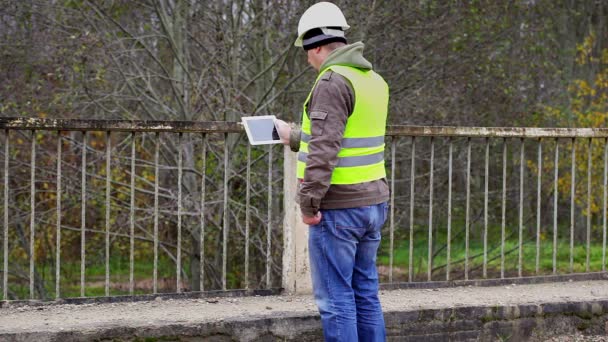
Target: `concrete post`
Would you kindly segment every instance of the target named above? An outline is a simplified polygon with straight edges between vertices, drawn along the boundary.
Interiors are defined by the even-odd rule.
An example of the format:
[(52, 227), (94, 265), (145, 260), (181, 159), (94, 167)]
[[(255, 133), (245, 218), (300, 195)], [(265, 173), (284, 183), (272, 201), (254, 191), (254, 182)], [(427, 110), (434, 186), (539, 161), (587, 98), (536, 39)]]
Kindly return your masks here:
[(312, 293), (312, 288), (308, 255), (308, 226), (303, 223), (299, 206), (295, 200), (298, 185), (296, 176), (297, 160), (297, 153), (292, 152), (287, 145), (284, 150), (284, 201), (285, 215), (283, 224), (284, 234), (282, 285), (286, 293), (291, 294), (297, 294)]

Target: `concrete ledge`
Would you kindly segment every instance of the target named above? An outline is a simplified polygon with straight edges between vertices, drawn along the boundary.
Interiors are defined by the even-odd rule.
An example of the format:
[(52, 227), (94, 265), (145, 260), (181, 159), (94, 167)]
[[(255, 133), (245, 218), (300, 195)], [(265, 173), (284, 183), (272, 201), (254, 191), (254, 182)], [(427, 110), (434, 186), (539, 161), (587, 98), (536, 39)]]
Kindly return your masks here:
[(485, 341), (508, 340), (513, 341), (536, 340), (541, 341), (551, 336), (569, 334), (580, 332), (584, 334), (599, 335), (606, 335), (606, 321), (608, 317), (608, 300), (599, 300), (592, 302), (546, 303), (538, 305), (495, 306), (485, 306), (465, 307), (450, 309), (422, 310), (418, 312), (390, 312), (385, 316), (389, 340), (410, 341), (422, 339), (426, 341), (464, 340)]
[(196, 291), (177, 293), (166, 293), (135, 295), (128, 295), (89, 297), (84, 297), (65, 298), (54, 300), (14, 300), (0, 301), (0, 308), (27, 306), (36, 306), (59, 305), (72, 304), (76, 305), (87, 304), (118, 303), (175, 299), (190, 299), (213, 298), (219, 297), (222, 298), (229, 298), (253, 296), (269, 296), (278, 295), (283, 292), (283, 288), (272, 288), (270, 289), (240, 290), (231, 290), (203, 291), (205, 292)]
[[(551, 336), (580, 332), (584, 334), (601, 335), (608, 334), (606, 325), (608, 318), (608, 299), (588, 302), (574, 302), (546, 303), (538, 305), (492, 306), (476, 306), (441, 309), (427, 309), (411, 311), (393, 311), (385, 313), (388, 339), (394, 341), (426, 341), (465, 340), (484, 341), (507, 340), (515, 341), (530, 340), (543, 340)], [(292, 314), (279, 312), (270, 317), (252, 317), (197, 324), (186, 324), (172, 323), (150, 326), (127, 327), (123, 326), (107, 326), (78, 331), (48, 331), (0, 334), (0, 341), (87, 341), (91, 340), (106, 341), (168, 341), (209, 339), (216, 342), (229, 341), (315, 341), (323, 340), (320, 320), (317, 314)]]
[(282, 317), (262, 318), (252, 317), (248, 319), (241, 319), (218, 322), (195, 324), (169, 324), (157, 326), (128, 327), (116, 326), (93, 329), (85, 331), (45, 332), (28, 333), (0, 334), (0, 341), (21, 342), (31, 341), (46, 342), (54, 341), (58, 342), (91, 341), (144, 341), (148, 342), (157, 341), (177, 341), (188, 340), (221, 342), (236, 341), (318, 341), (323, 339), (319, 317), (312, 315), (286, 315)]
[[(322, 341), (321, 323), (312, 296), (281, 296), (231, 296), (190, 299), (157, 297), (153, 301), (49, 305), (8, 305), (0, 310), (0, 341), (216, 341)], [(495, 287), (467, 287), (381, 291), (380, 297), (384, 310), (389, 341), (443, 341), (447, 340), (470, 341), (544, 341), (554, 336), (582, 334), (591, 335), (607, 335), (608, 305), (608, 282), (604, 280), (591, 281), (499, 286)]]

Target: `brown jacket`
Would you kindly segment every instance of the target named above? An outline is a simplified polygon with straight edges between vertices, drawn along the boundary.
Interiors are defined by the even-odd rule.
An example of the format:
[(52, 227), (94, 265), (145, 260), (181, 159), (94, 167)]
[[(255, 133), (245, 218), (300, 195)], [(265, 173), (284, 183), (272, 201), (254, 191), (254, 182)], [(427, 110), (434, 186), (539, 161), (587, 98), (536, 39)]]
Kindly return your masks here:
[[(343, 185), (330, 185), (331, 176), (338, 159), (337, 155), (341, 147), (341, 143), (348, 117), (352, 114), (355, 102), (355, 94), (349, 81), (341, 75), (330, 71), (324, 74), (313, 89), (311, 98), (308, 104), (307, 111), (311, 120), (311, 135), (304, 179), (300, 183), (298, 198), (302, 213), (307, 216), (313, 216), (321, 209), (337, 209), (358, 207), (382, 203), (389, 199), (389, 189), (385, 178), (379, 180), (357, 184)], [(362, 57), (363, 44), (359, 42), (339, 48), (333, 51), (321, 67), (321, 71), (328, 66), (335, 64), (354, 66), (359, 68), (372, 69), (371, 63)], [(294, 129), (290, 138), (292, 149), (298, 149), (300, 138), (300, 129)]]

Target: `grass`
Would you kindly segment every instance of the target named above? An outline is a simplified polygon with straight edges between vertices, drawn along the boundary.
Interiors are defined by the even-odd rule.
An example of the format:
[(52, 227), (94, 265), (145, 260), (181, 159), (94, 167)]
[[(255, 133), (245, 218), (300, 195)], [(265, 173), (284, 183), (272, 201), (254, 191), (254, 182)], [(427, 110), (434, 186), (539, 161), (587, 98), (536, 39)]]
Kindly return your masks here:
[[(112, 255), (110, 259), (110, 295), (129, 295), (129, 261), (128, 256)], [(80, 297), (80, 261), (72, 262), (66, 261), (61, 264), (61, 297), (65, 298), (74, 297)], [(105, 296), (105, 263), (93, 263), (86, 266), (85, 273), (85, 297)], [(133, 294), (148, 294), (153, 291), (137, 286), (146, 283), (151, 286), (153, 275), (153, 260), (134, 260), (134, 279), (136, 286)], [(161, 280), (159, 287), (159, 292), (175, 292), (175, 266), (173, 262), (164, 257), (159, 257), (158, 272), (158, 279)], [(36, 265), (37, 273), (45, 275), (45, 289), (50, 299), (55, 297), (54, 267), (46, 265)], [(29, 284), (26, 280), (19, 281), (9, 278), (9, 288), (19, 300), (29, 298)], [(164, 284), (163, 279), (173, 280), (173, 288), (164, 289), (162, 285)], [(182, 266), (187, 269), (188, 263)]]
[[(558, 274), (586, 272), (586, 242), (575, 242), (573, 252), (573, 268), (570, 272), (570, 246), (569, 233), (566, 228), (562, 227), (563, 232), (558, 232), (558, 236), (563, 236), (557, 242), (556, 270)], [(409, 277), (409, 229), (395, 229), (393, 272), (393, 281), (406, 281)], [(413, 279), (417, 281), (426, 281), (428, 268), (428, 232), (425, 227), (415, 227), (413, 250)], [(487, 278), (499, 278), (501, 274), (500, 226), (488, 227)], [(484, 248), (480, 229), (471, 232), (469, 240), (469, 279), (482, 278)], [(446, 280), (447, 251), (446, 246), (447, 237), (445, 232), (434, 232), (433, 247), (434, 252), (432, 280)], [(453, 231), (450, 256), (450, 279), (464, 279), (464, 261), (466, 252), (464, 234), (457, 234)], [(505, 276), (518, 276), (519, 252), (518, 233), (516, 228), (507, 232), (513, 232), (505, 242), (505, 258), (504, 262)], [(539, 253), (539, 275), (553, 274), (553, 235), (541, 234)], [(536, 238), (533, 234), (531, 239), (524, 231), (524, 241), (522, 249), (522, 276), (536, 275)], [(590, 248), (590, 258), (589, 267), (590, 271), (601, 271), (603, 250), (601, 235), (595, 232)], [(388, 235), (385, 231), (380, 248), (378, 258), (378, 263), (381, 267), (381, 281), (388, 281), (388, 268), (390, 261), (390, 243)]]

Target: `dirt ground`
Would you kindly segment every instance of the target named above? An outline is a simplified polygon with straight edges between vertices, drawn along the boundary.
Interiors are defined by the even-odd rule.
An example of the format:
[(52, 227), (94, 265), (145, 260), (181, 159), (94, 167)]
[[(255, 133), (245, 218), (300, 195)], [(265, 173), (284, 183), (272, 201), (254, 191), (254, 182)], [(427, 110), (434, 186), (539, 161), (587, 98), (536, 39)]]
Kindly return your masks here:
[[(184, 299), (176, 300), (158, 298), (154, 301), (146, 302), (70, 305), (14, 306), (0, 309), (0, 333), (88, 330), (98, 327), (125, 326), (134, 327), (164, 324), (176, 324), (210, 322), (246, 318), (250, 316), (262, 317), (276, 315), (280, 313), (316, 313), (317, 310), (311, 295), (298, 295), (296, 296), (272, 296), (229, 298)], [(400, 311), (469, 306), (528, 304), (540, 303), (608, 299), (608, 281), (585, 281), (578, 282), (553, 283), (529, 285), (512, 285), (496, 287), (467, 287), (381, 291), (381, 299), (384, 311)], [(598, 341), (603, 339), (588, 340), (581, 336), (565, 336), (551, 341)]]

